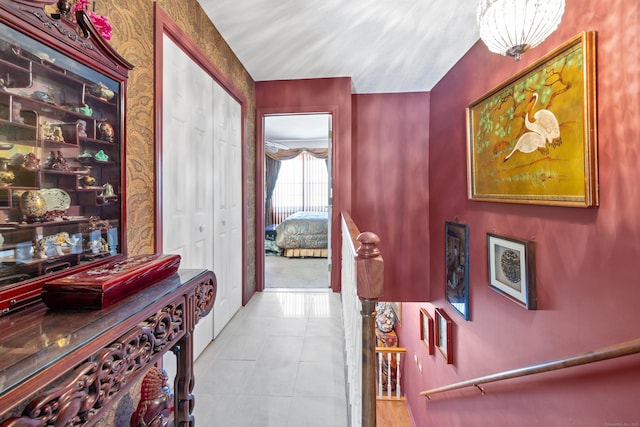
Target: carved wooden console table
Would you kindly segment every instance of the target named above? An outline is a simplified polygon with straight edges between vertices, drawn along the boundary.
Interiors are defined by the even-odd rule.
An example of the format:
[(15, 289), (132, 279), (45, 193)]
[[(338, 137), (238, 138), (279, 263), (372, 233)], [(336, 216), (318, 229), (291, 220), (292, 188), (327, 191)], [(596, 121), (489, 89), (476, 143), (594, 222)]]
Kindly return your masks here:
[(172, 350), (177, 355), (177, 374), (175, 382), (175, 401), (174, 426), (194, 426), (193, 409), (193, 333), (196, 323), (211, 310), (216, 294), (216, 279), (213, 272), (205, 270), (181, 270), (175, 274), (103, 310), (62, 312), (49, 310), (41, 303), (4, 317), (0, 319), (0, 427), (17, 426), (90, 426), (101, 418), (127, 390), (141, 378), (167, 351)]

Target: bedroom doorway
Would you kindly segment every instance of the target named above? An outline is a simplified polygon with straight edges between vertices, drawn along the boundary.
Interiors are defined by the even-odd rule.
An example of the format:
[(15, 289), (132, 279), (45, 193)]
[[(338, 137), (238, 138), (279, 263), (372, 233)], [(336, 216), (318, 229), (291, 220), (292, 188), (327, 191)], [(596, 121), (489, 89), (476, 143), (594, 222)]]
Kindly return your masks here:
[(264, 138), (265, 228), (263, 256), (264, 260), (264, 289), (287, 289), (330, 289), (330, 268), (331, 164), (332, 115), (324, 113), (303, 114), (276, 114), (264, 116)]

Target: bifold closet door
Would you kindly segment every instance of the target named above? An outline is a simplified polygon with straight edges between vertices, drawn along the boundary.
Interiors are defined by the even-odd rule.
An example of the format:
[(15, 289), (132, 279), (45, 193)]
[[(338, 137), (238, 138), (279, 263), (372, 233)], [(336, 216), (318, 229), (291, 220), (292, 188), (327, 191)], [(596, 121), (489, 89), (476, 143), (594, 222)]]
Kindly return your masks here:
[[(163, 252), (180, 254), (182, 258), (180, 268), (215, 269), (213, 260), (214, 240), (213, 204), (214, 190), (213, 146), (214, 82), (205, 71), (188, 57), (178, 46), (165, 36), (163, 43), (163, 98), (162, 177), (161, 186), (162, 196)], [(198, 356), (213, 339), (213, 316), (211, 314), (197, 324), (195, 333), (194, 356)]]
[(218, 289), (214, 306), (214, 337), (216, 337), (242, 305), (242, 208), (241, 105), (214, 81), (213, 87), (214, 97), (214, 154), (214, 189), (213, 193), (214, 211), (214, 268), (218, 282)]

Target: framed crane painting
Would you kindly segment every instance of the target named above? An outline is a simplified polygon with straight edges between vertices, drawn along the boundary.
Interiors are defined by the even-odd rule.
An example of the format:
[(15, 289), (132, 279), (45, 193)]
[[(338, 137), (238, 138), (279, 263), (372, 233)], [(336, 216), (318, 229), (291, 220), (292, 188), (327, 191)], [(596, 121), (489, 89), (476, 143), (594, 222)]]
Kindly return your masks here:
[(468, 173), (469, 199), (485, 201), (584, 207), (598, 206), (596, 102), (595, 83), (595, 32), (583, 32), (540, 59), (501, 85), (467, 107)]

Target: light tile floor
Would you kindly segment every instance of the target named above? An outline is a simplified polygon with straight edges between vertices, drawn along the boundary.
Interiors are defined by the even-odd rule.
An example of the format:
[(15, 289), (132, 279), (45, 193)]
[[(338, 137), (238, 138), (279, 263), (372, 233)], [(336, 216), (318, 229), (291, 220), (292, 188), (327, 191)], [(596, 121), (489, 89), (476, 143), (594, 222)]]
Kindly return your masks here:
[(243, 307), (197, 360), (194, 367), (196, 382), (194, 389), (195, 401), (194, 413), (197, 427), (348, 427), (347, 414), (340, 295), (329, 291), (305, 291), (276, 292), (268, 290), (257, 294)]

